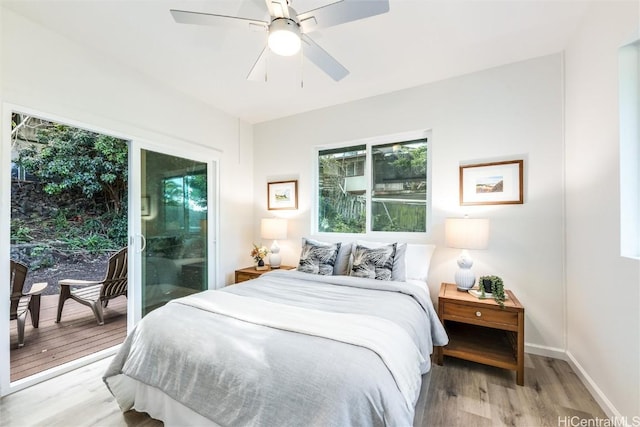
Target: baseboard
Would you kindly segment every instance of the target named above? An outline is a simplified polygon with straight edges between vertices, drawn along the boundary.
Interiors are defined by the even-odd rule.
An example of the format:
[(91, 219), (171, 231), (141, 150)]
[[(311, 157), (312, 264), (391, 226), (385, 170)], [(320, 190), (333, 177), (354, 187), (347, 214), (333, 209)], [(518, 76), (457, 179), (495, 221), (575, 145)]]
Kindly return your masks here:
[(551, 347), (532, 344), (525, 344), (525, 353), (535, 354), (535, 355), (553, 358), (557, 359), (566, 360), (566, 353), (563, 349)]
[(565, 360), (570, 366), (587, 389), (591, 395), (601, 407), (608, 417), (619, 419), (623, 419), (620, 413), (588, 374), (569, 351), (565, 351), (561, 349), (531, 344), (525, 344), (525, 352), (541, 356)]
[(623, 418), (621, 414), (587, 373), (568, 350), (566, 353), (566, 360), (588, 390), (592, 396), (605, 412), (607, 416), (613, 418), (621, 420)]

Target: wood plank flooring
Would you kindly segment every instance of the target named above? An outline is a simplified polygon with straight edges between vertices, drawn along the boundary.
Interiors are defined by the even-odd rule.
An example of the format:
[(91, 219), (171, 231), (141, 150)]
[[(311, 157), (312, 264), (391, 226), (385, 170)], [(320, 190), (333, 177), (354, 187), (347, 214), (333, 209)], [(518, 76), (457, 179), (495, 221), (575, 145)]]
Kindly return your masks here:
[[(512, 372), (446, 357), (443, 366), (434, 365), (430, 382), (424, 384), (416, 409), (414, 427), (495, 426), (558, 426), (558, 417), (575, 416), (587, 420), (606, 416), (565, 361), (527, 354), (525, 360), (525, 386), (517, 386)], [(164, 425), (145, 414), (132, 411), (122, 414), (114, 400), (102, 382), (101, 377), (109, 362), (109, 358), (5, 397), (0, 402), (0, 427), (29, 426), (49, 426), (154, 427)]]
[(567, 363), (561, 360), (525, 354), (525, 386), (516, 386), (514, 372), (447, 357), (443, 366), (433, 365), (430, 391), (424, 410), (422, 426), (558, 426), (559, 418), (576, 416), (582, 419), (606, 418), (605, 414)]
[(55, 323), (57, 311), (58, 295), (42, 296), (39, 325), (37, 329), (32, 327), (30, 316), (27, 316), (25, 328), (25, 346), (19, 349), (17, 345), (17, 321), (11, 321), (10, 340), (10, 346), (11, 382), (85, 356), (117, 345), (123, 342), (126, 335), (126, 321), (127, 299), (122, 297), (112, 300), (104, 311), (104, 325), (99, 327), (90, 308), (70, 299), (65, 302), (60, 323)]

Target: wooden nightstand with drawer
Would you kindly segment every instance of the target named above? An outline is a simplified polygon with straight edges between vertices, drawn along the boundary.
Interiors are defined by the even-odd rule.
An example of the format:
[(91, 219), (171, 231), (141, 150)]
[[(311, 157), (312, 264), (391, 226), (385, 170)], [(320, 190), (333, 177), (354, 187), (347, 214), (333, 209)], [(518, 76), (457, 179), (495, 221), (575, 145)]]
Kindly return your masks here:
[(505, 290), (507, 298), (503, 309), (492, 299), (479, 299), (466, 292), (458, 291), (455, 284), (442, 283), (438, 300), (438, 315), (446, 330), (449, 337), (448, 345), (436, 348), (436, 361), (441, 366), (443, 362), (443, 356), (449, 356), (516, 371), (516, 381), (518, 385), (524, 385), (524, 308), (511, 291)]
[[(260, 277), (263, 274), (273, 270), (272, 269), (262, 270), (256, 270), (255, 267), (248, 267), (240, 269), (235, 271), (235, 278), (234, 282), (235, 284), (239, 283)], [(281, 265), (279, 269), (284, 270), (290, 270), (297, 268), (294, 266), (289, 266)]]

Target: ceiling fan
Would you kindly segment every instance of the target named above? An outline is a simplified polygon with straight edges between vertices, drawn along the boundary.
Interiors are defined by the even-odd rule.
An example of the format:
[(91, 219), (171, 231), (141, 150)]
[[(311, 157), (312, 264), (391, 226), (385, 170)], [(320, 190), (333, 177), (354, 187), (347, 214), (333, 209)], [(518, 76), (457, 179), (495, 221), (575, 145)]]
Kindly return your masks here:
[(171, 9), (170, 12), (177, 23), (201, 25), (233, 25), (248, 28), (254, 27), (266, 30), (268, 34), (267, 43), (247, 76), (248, 80), (260, 80), (262, 76), (259, 70), (264, 69), (264, 61), (269, 50), (281, 56), (290, 56), (296, 54), (301, 48), (304, 55), (318, 67), (336, 81), (339, 81), (349, 74), (348, 70), (317, 44), (307, 35), (317, 30), (389, 12), (389, 0), (339, 0), (303, 13), (297, 13), (291, 6), (291, 0), (265, 0), (270, 17), (270, 21), (257, 20), (249, 18)]

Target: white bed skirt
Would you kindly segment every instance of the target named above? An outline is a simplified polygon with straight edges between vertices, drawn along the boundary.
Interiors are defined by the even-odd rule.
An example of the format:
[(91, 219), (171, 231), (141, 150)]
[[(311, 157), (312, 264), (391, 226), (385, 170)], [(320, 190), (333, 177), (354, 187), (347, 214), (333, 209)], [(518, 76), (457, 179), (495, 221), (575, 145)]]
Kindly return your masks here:
[[(197, 413), (168, 396), (158, 389), (140, 382), (123, 374), (108, 378), (109, 385), (119, 398), (116, 399), (122, 411), (134, 410), (147, 413), (153, 418), (164, 422), (165, 426), (170, 427), (186, 426), (220, 427), (219, 425)], [(416, 404), (416, 410), (414, 422), (414, 426), (421, 425), (424, 414), (431, 377), (431, 370), (422, 376), (421, 397)]]
[(139, 412), (145, 412), (155, 419), (162, 420), (166, 426), (195, 426), (220, 427), (219, 425), (197, 413), (168, 396), (160, 390), (156, 388), (145, 384), (123, 374), (121, 374), (108, 379), (109, 386), (114, 392), (118, 404), (123, 412), (133, 409)]

